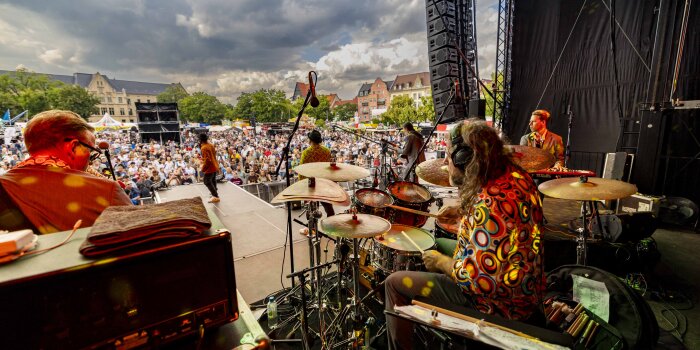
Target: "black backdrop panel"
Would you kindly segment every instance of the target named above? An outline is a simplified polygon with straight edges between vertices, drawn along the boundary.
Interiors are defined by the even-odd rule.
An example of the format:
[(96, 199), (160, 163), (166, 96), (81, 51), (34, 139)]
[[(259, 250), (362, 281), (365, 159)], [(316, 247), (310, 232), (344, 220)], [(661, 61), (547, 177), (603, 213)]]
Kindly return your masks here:
[[(610, 48), (610, 14), (601, 1), (589, 1), (581, 13), (578, 24), (572, 29), (584, 1), (519, 0), (515, 2), (514, 31), (512, 58), (512, 99), (509, 125), (506, 131), (511, 140), (519, 140), (522, 135), (527, 132), (530, 113), (537, 108), (549, 110), (553, 115), (548, 128), (566, 138), (568, 120), (565, 112), (569, 103), (575, 115), (571, 144), (572, 151), (599, 152), (615, 152), (620, 126), (612, 56)], [(653, 1), (643, 0), (616, 1), (616, 17), (632, 42), (627, 41), (619, 29), (616, 33), (618, 74), (623, 117), (634, 118), (638, 114), (637, 103), (643, 101), (649, 75), (645, 65), (651, 63), (651, 49), (653, 42)], [(555, 65), (561, 53), (561, 58), (555, 70)], [(635, 50), (642, 56), (641, 60)]]

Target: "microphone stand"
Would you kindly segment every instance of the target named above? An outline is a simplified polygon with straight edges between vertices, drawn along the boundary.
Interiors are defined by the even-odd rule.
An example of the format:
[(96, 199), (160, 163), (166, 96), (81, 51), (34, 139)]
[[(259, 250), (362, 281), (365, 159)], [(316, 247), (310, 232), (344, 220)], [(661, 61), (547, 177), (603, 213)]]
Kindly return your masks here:
[(573, 112), (570, 105), (568, 105), (567, 112), (569, 118), (568, 119), (567, 141), (565, 148), (565, 158), (564, 167), (568, 168), (568, 162), (570, 158), (571, 152), (571, 144), (570, 146), (571, 138), (571, 132), (573, 125), (573, 116), (574, 118)]
[(382, 181), (381, 189), (384, 190), (386, 189), (386, 184), (390, 181), (387, 181), (388, 172), (386, 170), (386, 154), (390, 147), (393, 150), (397, 150), (396, 145), (382, 138), (380, 141), (374, 139), (357, 133), (353, 130), (348, 129), (344, 127), (333, 124), (331, 127), (336, 128), (344, 132), (348, 133), (375, 144), (380, 146), (381, 152), (381, 162), (380, 169)]
[[(457, 89), (453, 89), (443, 109), (437, 119), (434, 126), (431, 131), (427, 138), (424, 140), (422, 145), (418, 152), (418, 155), (422, 154), (425, 150), (426, 146), (427, 146), (429, 141), (435, 132), (438, 126), (442, 120), (447, 108), (451, 103), (457, 93)], [(408, 181), (410, 174), (413, 170), (419, 157), (416, 157), (411, 163), (406, 172), (403, 179), (404, 181)]]
[(111, 160), (110, 154), (109, 152), (109, 148), (104, 149), (104, 153), (107, 159), (108, 165), (114, 181), (117, 181), (113, 166)]
[[(295, 134), (298, 129), (302, 115), (309, 103), (311, 95), (311, 90), (309, 90), (302, 106), (299, 112), (293, 128), (288, 138), (286, 145), (283, 149), (282, 157), (276, 168), (275, 173), (278, 174), (282, 164), (284, 161), (286, 173), (286, 185), (288, 188), (291, 184), (290, 180), (291, 174), (289, 154), (291, 143)], [(287, 231), (289, 243), (290, 263), (290, 271), (293, 276), (295, 271), (294, 267), (293, 246), (292, 221), (292, 206), (291, 202), (287, 202)], [(294, 277), (291, 280), (292, 284), (292, 288), (295, 287)]]

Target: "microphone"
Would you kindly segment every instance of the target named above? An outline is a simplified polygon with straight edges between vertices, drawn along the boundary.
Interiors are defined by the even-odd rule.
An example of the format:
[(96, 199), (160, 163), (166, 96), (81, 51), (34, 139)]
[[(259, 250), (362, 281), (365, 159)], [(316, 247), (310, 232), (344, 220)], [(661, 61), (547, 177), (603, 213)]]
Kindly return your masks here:
[(114, 181), (118, 181), (116, 179), (116, 175), (112, 164), (111, 159), (109, 152), (109, 143), (105, 141), (102, 141), (98, 143), (98, 148), (104, 151), (104, 153), (107, 159), (108, 165)]
[(308, 77), (311, 95), (310, 101), (310, 105), (314, 108), (318, 107), (320, 103), (316, 95), (315, 85), (313, 80), (312, 73), (316, 73), (313, 71), (308, 72)]

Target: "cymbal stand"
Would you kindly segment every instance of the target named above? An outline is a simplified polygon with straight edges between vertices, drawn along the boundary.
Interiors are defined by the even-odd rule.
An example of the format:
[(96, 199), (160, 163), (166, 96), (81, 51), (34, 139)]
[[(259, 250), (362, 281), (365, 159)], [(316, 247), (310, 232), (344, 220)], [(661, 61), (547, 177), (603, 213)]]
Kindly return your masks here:
[(309, 335), (308, 316), (306, 309), (306, 299), (305, 288), (303, 287), (305, 283), (306, 273), (317, 271), (335, 264), (340, 262), (339, 258), (338, 260), (333, 260), (333, 261), (315, 266), (310, 267), (300, 271), (289, 274), (285, 277), (292, 279), (295, 277), (299, 278), (301, 286), (301, 300), (302, 306), (301, 310), (302, 344), (304, 349), (310, 349)]
[(380, 190), (385, 190), (389, 182), (388, 179), (389, 171), (386, 169), (391, 169), (389, 164), (387, 166), (386, 159), (386, 153), (390, 150), (397, 150), (397, 145), (383, 138), (379, 141), (369, 137), (360, 134), (354, 131), (341, 126), (333, 124), (331, 128), (337, 129), (344, 132), (360, 138), (380, 146), (381, 147), (380, 160), (381, 161), (380, 168), (381, 181), (380, 186)]
[(581, 213), (582, 227), (577, 230), (578, 234), (576, 238), (577, 245), (576, 250), (576, 263), (579, 265), (586, 265), (586, 254), (587, 252), (586, 239), (589, 233), (587, 219), (587, 212), (586, 208), (587, 202), (583, 200), (581, 207)]

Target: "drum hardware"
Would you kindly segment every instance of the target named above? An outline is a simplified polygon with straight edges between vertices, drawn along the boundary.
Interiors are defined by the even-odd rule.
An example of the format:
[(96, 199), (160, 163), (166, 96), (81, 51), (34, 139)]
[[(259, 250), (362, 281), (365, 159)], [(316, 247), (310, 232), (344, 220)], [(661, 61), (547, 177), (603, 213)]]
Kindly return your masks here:
[(302, 164), (294, 168), (294, 169), (299, 175), (311, 178), (320, 178), (330, 180), (336, 182), (345, 182), (359, 180), (370, 176), (369, 170), (355, 165), (343, 163), (338, 163), (334, 162), (318, 162)]
[[(629, 196), (637, 192), (636, 186), (622, 181), (598, 178), (593, 177), (582, 176), (578, 178), (564, 178), (548, 181), (539, 185), (538, 190), (548, 196), (556, 198), (582, 201), (581, 210), (581, 219), (582, 227), (577, 230), (577, 264), (586, 266), (587, 240), (591, 234), (588, 226), (592, 219), (588, 218), (588, 209), (592, 215), (598, 213), (597, 206), (599, 200), (608, 200), (624, 198)], [(598, 217), (598, 222), (602, 233), (602, 223)]]

